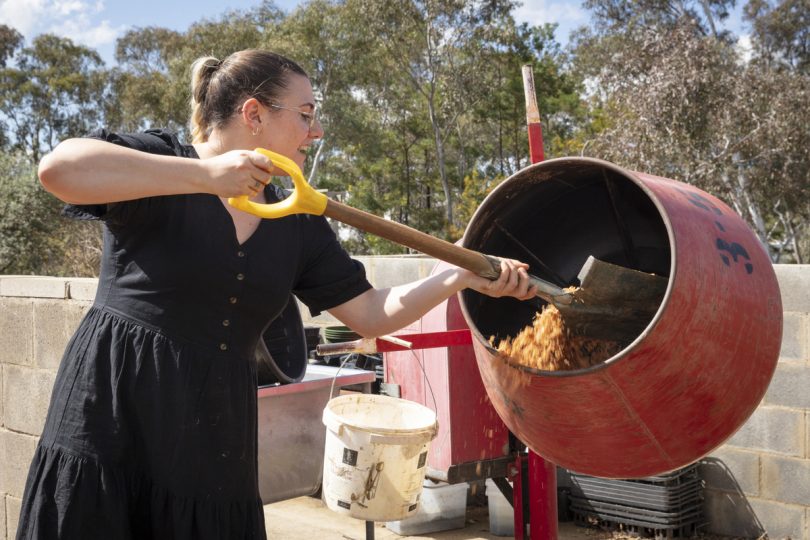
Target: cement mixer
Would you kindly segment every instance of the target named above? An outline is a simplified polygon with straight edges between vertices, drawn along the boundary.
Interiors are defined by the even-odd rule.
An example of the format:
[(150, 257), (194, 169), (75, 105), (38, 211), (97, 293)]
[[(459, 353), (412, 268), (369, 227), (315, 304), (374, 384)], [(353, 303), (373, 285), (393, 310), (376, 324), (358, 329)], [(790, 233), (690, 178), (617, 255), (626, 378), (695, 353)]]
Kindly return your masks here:
[[(561, 466), (592, 476), (628, 478), (649, 476), (677, 469), (702, 457), (728, 439), (752, 413), (765, 392), (776, 365), (781, 342), (782, 312), (777, 282), (767, 253), (741, 218), (719, 200), (692, 186), (660, 177), (628, 171), (606, 161), (584, 158), (565, 158), (539, 162), (520, 171), (499, 185), (481, 204), (468, 225), (461, 247), (327, 199), (307, 185), (295, 162), (258, 148), (293, 177), (297, 192), (281, 203), (260, 205), (243, 200), (228, 201), (241, 209), (268, 218), (303, 212), (323, 214), (462, 266), (481, 261), (486, 272), (493, 256), (522, 258), (542, 280), (565, 286), (575, 282), (590, 256), (612, 265), (635, 284), (638, 275), (652, 274), (669, 279), (659, 305), (650, 307), (648, 297), (632, 307), (653, 317), (639, 328), (619, 353), (597, 366), (573, 372), (550, 372), (517, 368), (500, 359), (488, 340), (513, 335), (530, 323), (541, 299), (531, 302), (490, 298), (470, 290), (462, 293), (462, 311), (471, 330), (479, 369), (495, 409), (509, 428), (537, 454)], [(617, 297), (603, 281), (599, 298)], [(632, 287), (624, 287), (623, 298), (634, 294)], [(610, 328), (610, 321), (602, 319), (600, 329)], [(605, 313), (612, 313), (610, 301), (605, 301)]]
[(585, 158), (561, 158), (530, 165), (502, 183), (480, 205), (464, 233), (463, 244), (468, 249), (526, 260), (538, 276), (571, 284), (588, 256), (632, 269), (668, 278), (667, 289), (651, 321), (624, 349), (601, 364), (580, 371), (545, 371), (512, 365), (500, 358), (490, 342), (517, 333), (530, 322), (537, 306), (511, 299), (493, 299), (470, 290), (460, 293), (462, 311), (471, 331), (479, 370), (492, 403), (507, 426), (536, 453), (558, 465), (587, 475), (616, 478), (634, 478), (662, 474), (696, 461), (726, 441), (754, 411), (765, 392), (775, 369), (781, 344), (782, 310), (777, 281), (768, 254), (742, 219), (718, 199), (690, 185), (655, 176), (632, 172), (607, 162)]

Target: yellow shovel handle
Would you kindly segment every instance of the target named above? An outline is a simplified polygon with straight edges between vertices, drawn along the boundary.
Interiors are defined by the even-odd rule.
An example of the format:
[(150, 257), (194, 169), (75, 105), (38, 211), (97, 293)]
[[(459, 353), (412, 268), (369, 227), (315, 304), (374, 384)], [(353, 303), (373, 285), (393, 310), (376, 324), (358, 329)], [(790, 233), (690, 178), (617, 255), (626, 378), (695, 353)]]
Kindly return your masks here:
[(307, 182), (297, 164), (289, 158), (263, 148), (256, 148), (255, 151), (261, 153), (271, 159), (274, 165), (280, 168), (290, 175), (295, 187), (294, 193), (281, 202), (270, 204), (261, 204), (250, 201), (247, 195), (228, 199), (228, 203), (238, 209), (263, 218), (278, 218), (293, 214), (307, 213), (321, 216), (325, 211), (328, 200), (325, 195), (314, 190)]

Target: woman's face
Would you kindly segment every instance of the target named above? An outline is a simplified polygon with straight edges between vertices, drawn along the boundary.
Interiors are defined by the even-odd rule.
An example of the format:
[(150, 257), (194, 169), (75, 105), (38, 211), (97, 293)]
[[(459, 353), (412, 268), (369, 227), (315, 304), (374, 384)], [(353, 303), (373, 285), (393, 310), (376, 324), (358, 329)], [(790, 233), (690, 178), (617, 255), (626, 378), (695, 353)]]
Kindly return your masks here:
[[(307, 77), (296, 74), (290, 74), (286, 90), (274, 102), (266, 104), (263, 119), (264, 129), (256, 137), (264, 147), (281, 154), (293, 160), (302, 170), (306, 156), (306, 152), (314, 140), (319, 139), (323, 136), (323, 129), (317, 118), (311, 121), (315, 113), (315, 101), (310, 81)], [(286, 174), (278, 170), (274, 173)]]

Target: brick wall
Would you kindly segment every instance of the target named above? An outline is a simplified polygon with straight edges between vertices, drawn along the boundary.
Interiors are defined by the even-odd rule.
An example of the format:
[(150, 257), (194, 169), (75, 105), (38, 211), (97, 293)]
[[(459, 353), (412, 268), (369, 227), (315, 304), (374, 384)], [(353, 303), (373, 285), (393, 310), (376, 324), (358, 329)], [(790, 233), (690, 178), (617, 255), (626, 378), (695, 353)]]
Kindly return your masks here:
[(778, 366), (764, 399), (747, 423), (723, 446), (702, 462), (701, 471), (706, 482), (705, 509), (709, 530), (716, 533), (756, 538), (766, 532), (771, 539), (810, 540), (810, 265), (776, 265), (776, 273), (779, 281), (784, 311), (783, 341)]
[[(706, 482), (706, 514), (709, 530), (716, 533), (755, 538), (767, 531), (771, 539), (810, 540), (810, 266), (778, 265), (776, 269), (782, 292), (785, 315), (784, 335), (780, 361), (772, 383), (761, 405), (746, 425), (720, 449), (702, 461), (701, 470)], [(14, 537), (25, 478), (38, 436), (42, 428), (56, 369), (67, 341), (91, 303), (95, 290), (95, 280), (40, 277), (0, 276), (0, 540)], [(434, 261), (417, 257), (362, 257), (371, 282), (380, 288), (428, 276)], [(307, 323), (334, 324), (335, 320), (323, 315)]]
[(0, 540), (15, 537), (22, 493), (28, 469), (38, 437), (42, 429), (56, 370), (67, 342), (91, 303), (97, 282), (89, 279), (63, 279), (57, 278), (0, 276), (0, 498)]

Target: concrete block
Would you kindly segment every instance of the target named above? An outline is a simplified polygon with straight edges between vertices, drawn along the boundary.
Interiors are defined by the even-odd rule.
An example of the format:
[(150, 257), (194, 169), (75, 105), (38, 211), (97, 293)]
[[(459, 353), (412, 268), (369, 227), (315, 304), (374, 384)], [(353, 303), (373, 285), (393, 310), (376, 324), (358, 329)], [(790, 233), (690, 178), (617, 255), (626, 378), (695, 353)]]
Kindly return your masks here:
[(0, 298), (0, 363), (24, 365), (33, 365), (33, 301), (28, 299), (8, 298)]
[(55, 372), (51, 370), (44, 370), (21, 366), (5, 365), (3, 369), (3, 409), (5, 413), (4, 424), (6, 428), (35, 436), (41, 434), (44, 424), (55, 378)]
[(761, 405), (737, 433), (726, 444), (748, 449), (756, 449), (799, 457), (803, 457), (805, 449), (805, 426), (804, 411), (797, 409), (788, 409), (766, 405)]
[(788, 539), (792, 540), (807, 539), (807, 523), (805, 507), (758, 499), (751, 499), (750, 503), (763, 527), (767, 533), (770, 540), (781, 540)]
[(403, 284), (418, 280), (424, 277), (420, 275), (421, 265), (419, 259), (408, 259), (402, 258), (395, 260), (378, 259), (375, 270), (375, 286), (382, 287), (389, 287)]
[(94, 278), (72, 278), (68, 283), (68, 295), (70, 299), (92, 302), (95, 298), (98, 283), (98, 279)]
[(728, 536), (744, 538), (758, 538), (765, 532), (763, 526), (749, 500), (742, 493), (706, 489), (704, 493), (703, 509), (706, 522), (706, 530), (711, 533)]
[(18, 526), (18, 522), (21, 508), (21, 498), (11, 496), (7, 494), (5, 503), (7, 520), (7, 538), (10, 540), (15, 538)]
[(780, 361), (765, 395), (764, 403), (799, 409), (810, 409), (810, 364), (799, 361)]
[(373, 274), (375, 267), (374, 261), (375, 257), (369, 256), (353, 256), (353, 258), (360, 262), (364, 266), (366, 274), (366, 277), (371, 284), (375, 285), (374, 283)]
[(776, 274), (780, 289), (783, 307), (783, 311), (788, 312), (797, 312), (810, 313), (810, 265), (794, 265), (774, 265), (774, 269)]
[[(18, 498), (22, 496), (28, 472), (35, 450), (38, 438), (33, 436), (13, 432), (0, 428), (0, 476), (0, 488), (8, 494)], [(11, 515), (7, 506), (7, 514)]]
[(357, 257), (366, 266), (367, 276), (369, 280), (375, 288), (384, 288), (403, 284), (417, 280), (424, 276), (422, 273), (421, 257), (391, 256), (378, 256), (376, 257)]
[(762, 464), (762, 497), (766, 499), (805, 506), (810, 506), (810, 459), (799, 459), (763, 454), (761, 458)]
[(42, 298), (67, 298), (67, 279), (63, 278), (36, 276), (9, 276), (0, 278), (0, 296)]
[(90, 306), (87, 302), (43, 300), (35, 300), (33, 325), (34, 331), (34, 357), (36, 366), (47, 369), (57, 369), (59, 365), (67, 344)]
[(760, 489), (760, 458), (758, 452), (744, 451), (726, 447), (722, 447), (703, 459), (699, 463), (699, 473), (707, 488), (744, 494), (750, 496), (758, 496)]
[(810, 359), (810, 345), (807, 344), (810, 339), (810, 315), (802, 313), (790, 312), (784, 312), (782, 341), (780, 355), (780, 360), (806, 360)]

